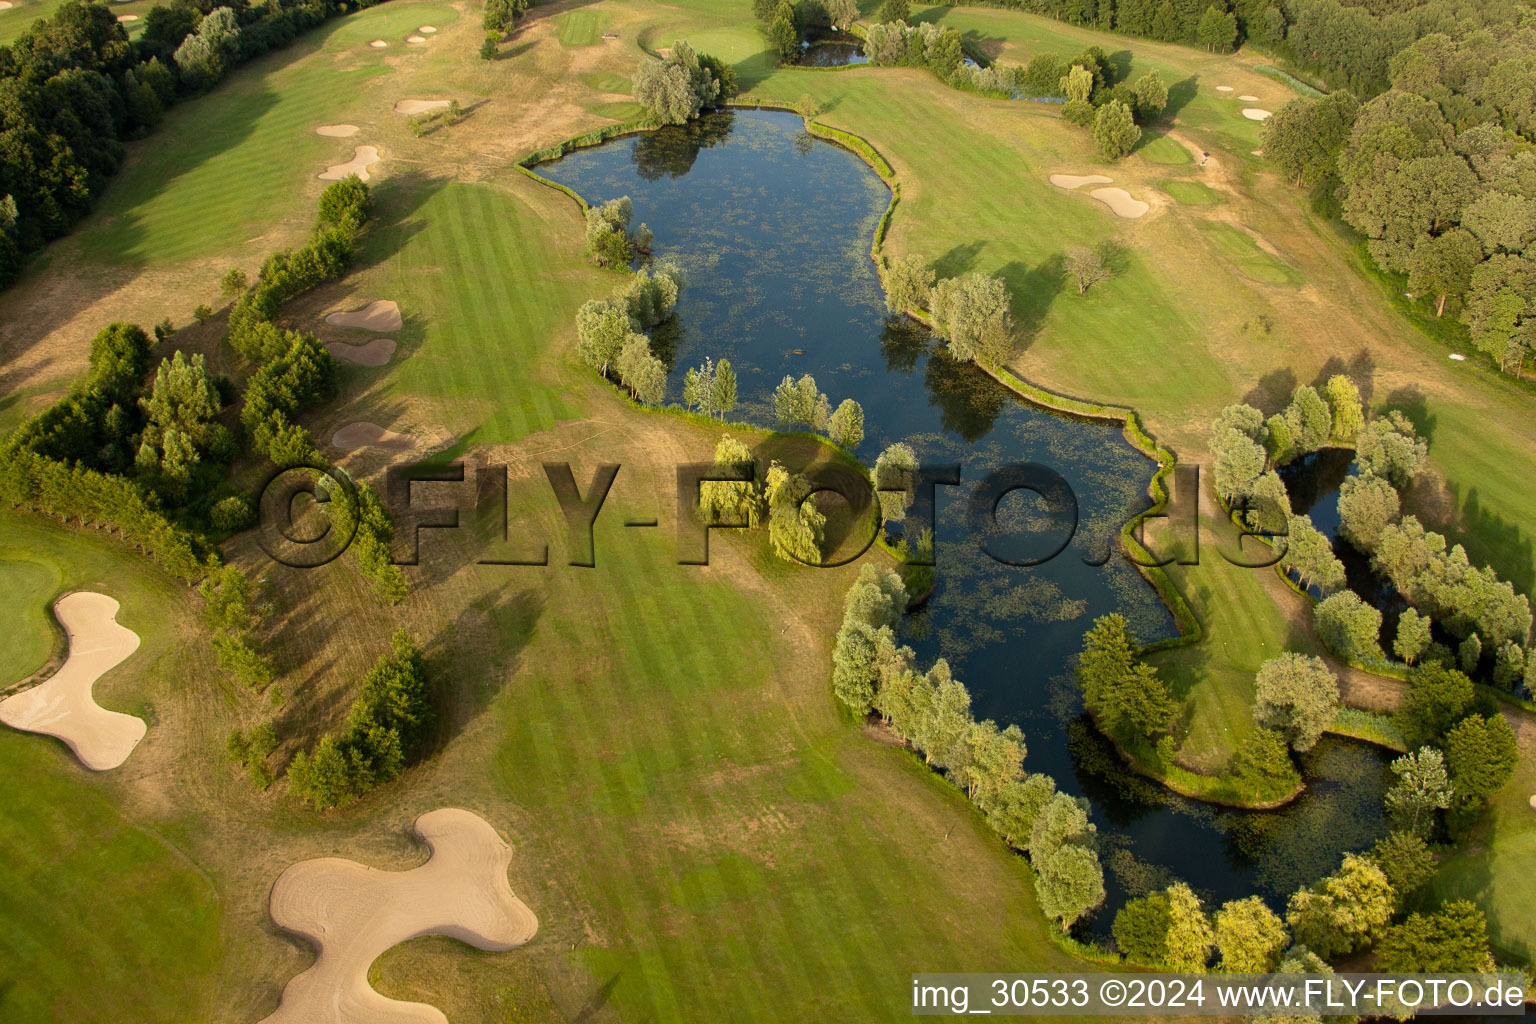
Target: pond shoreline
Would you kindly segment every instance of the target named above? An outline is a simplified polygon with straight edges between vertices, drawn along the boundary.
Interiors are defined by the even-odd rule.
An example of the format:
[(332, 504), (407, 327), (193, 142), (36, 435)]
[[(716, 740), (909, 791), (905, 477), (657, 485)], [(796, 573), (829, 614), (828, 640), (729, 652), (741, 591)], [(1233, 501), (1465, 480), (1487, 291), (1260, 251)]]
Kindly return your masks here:
[[(1146, 430), (1134, 408), (1092, 402), (1058, 393), (1026, 381), (1005, 367), (992, 368), (976, 366), (1028, 405), (1069, 418), (1117, 425), (1130, 447), (1157, 465), (1144, 491), (1152, 507), (1123, 525), (1120, 531), (1121, 555), (1134, 565), (1172, 617), (1178, 635), (1143, 646), (1140, 653), (1199, 644), (1204, 635), (1203, 626), (1183, 596), (1159, 566), (1147, 564), (1155, 561), (1133, 534), (1137, 522), (1165, 510), (1170, 497), (1167, 482), (1178, 457)], [(901, 184), (894, 169), (872, 144), (854, 133), (822, 124), (789, 107), (774, 104), (726, 102), (717, 109), (778, 111), (801, 116), (807, 133), (837, 144), (863, 161), (887, 187), (891, 195), (873, 233), (869, 254), (883, 290), (888, 273), (882, 247), (894, 212), (901, 199)], [(1095, 728), (1133, 772), (1181, 796), (1215, 806), (1254, 811), (1274, 810), (1293, 802), (1308, 788), (1303, 779), (1292, 793), (1278, 799), (1250, 800), (1210, 793), (1207, 787), (1181, 782), (1151, 767), (1094, 724)], [(517, 169), (533, 180), (569, 195), (584, 212), (591, 205), (576, 191), (539, 173), (534, 167), (578, 150), (663, 127), (652, 119), (607, 126), (531, 153), (516, 163)], [(909, 310), (905, 315), (932, 329), (932, 324), (923, 311)], [(1194, 777), (1217, 779), (1190, 771)]]

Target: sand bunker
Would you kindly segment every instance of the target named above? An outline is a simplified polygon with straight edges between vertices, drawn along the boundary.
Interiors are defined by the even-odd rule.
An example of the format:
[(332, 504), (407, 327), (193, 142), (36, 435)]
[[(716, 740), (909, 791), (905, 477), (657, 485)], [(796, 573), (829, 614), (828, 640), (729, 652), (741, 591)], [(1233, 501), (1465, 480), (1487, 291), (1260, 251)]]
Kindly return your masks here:
[(337, 138), (344, 138), (356, 134), (359, 130), (358, 126), (347, 124), (335, 124), (333, 125), (321, 125), (316, 128), (316, 133), (324, 137)]
[(429, 25), (423, 25), (418, 28), (418, 32), (425, 34), (432, 34), (437, 32), (438, 30), (435, 26)]
[(1237, 97), (1238, 100), (1245, 102), (1257, 102), (1259, 98), (1257, 96), (1245, 94)]
[(414, 827), (432, 853), (426, 864), (405, 872), (380, 871), (338, 857), (303, 861), (286, 869), (273, 886), (269, 902), (270, 917), (279, 927), (308, 939), (319, 951), (316, 964), (287, 983), (278, 1009), (261, 1024), (447, 1024), (447, 1018), (433, 1006), (387, 999), (368, 986), (367, 975), (372, 961), (396, 945), (424, 935), (445, 935), (485, 951), (500, 952), (516, 948), (533, 939), (539, 925), (536, 916), (512, 891), (506, 877), (512, 851), (489, 824), (470, 811), (445, 807), (420, 816)]
[(120, 23), (129, 23), (138, 20), (138, 16), (134, 14), (127, 14), (123, 15), (117, 16), (116, 20)]
[(384, 48), (388, 46), (387, 40), (379, 39), (370, 41), (369, 46), (376, 48)]
[(133, 654), (141, 642), (137, 634), (114, 621), (120, 602), (100, 593), (78, 592), (60, 599), (53, 608), (69, 639), (69, 655), (59, 670), (44, 683), (0, 701), (0, 721), (17, 729), (54, 736), (64, 741), (87, 768), (98, 772), (121, 766), (145, 734), (147, 725), (141, 718), (103, 709), (92, 698), (93, 682)]
[(1536, 810), (1536, 794), (1533, 794), (1530, 798), (1529, 803), (1533, 810)]
[(1261, 121), (1265, 120), (1271, 116), (1271, 112), (1267, 110), (1258, 108), (1243, 108), (1242, 115), (1250, 120)]
[(1064, 189), (1073, 190), (1087, 184), (1109, 184), (1113, 179), (1102, 175), (1090, 175), (1082, 176), (1063, 174), (1053, 174), (1048, 177), (1051, 184)]
[(379, 160), (379, 152), (375, 146), (362, 146), (355, 149), (353, 159), (345, 163), (332, 165), (318, 175), (320, 180), (337, 181), (343, 180), (352, 174), (356, 174), (364, 182), (371, 180), (366, 168)]
[(1134, 219), (1143, 216), (1150, 208), (1148, 203), (1133, 198), (1125, 189), (1117, 188), (1100, 188), (1089, 192), (1090, 196), (1106, 204), (1117, 216)]
[(451, 105), (449, 100), (416, 100), (399, 100), (393, 108), (396, 113), (411, 115), (442, 109), (446, 109)]
[(360, 421), (345, 425), (334, 432), (331, 439), (332, 446), (345, 450), (350, 450), (365, 447), (377, 447), (403, 451), (413, 448), (417, 442), (409, 435), (395, 432), (366, 421)]
[(392, 332), (399, 331), (403, 325), (403, 320), (396, 302), (389, 300), (376, 300), (357, 310), (332, 313), (325, 317), (326, 322), (337, 326), (358, 328), (380, 332)]
[(15, 5), (9, 0), (0, 0), (0, 11), (11, 9)]
[(1218, 85), (1214, 88), (1219, 92), (1228, 93), (1234, 91), (1233, 87), (1225, 85)]
[(378, 339), (359, 345), (340, 343), (327, 343), (326, 348), (333, 357), (358, 365), (372, 367), (384, 365), (389, 361), (396, 349), (396, 341), (385, 339)]
[(422, 44), (427, 41), (425, 37), (420, 35), (411, 35), (406, 38), (406, 42), (409, 44)]

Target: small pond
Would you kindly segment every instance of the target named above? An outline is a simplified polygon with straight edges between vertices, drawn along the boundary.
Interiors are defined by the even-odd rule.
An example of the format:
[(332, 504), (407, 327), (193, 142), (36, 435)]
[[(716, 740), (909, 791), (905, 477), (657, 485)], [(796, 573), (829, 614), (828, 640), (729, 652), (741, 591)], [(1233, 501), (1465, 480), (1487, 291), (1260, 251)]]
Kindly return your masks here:
[(850, 33), (826, 32), (802, 43), (802, 52), (796, 64), (807, 67), (831, 67), (868, 64), (869, 60), (862, 48), (862, 39)]
[[(1289, 496), (1294, 514), (1309, 516), (1315, 528), (1330, 539), (1335, 554), (1345, 568), (1347, 588), (1382, 612), (1383, 622), (1380, 637), (1384, 650), (1390, 651), (1400, 615), (1409, 606), (1390, 581), (1371, 567), (1370, 557), (1339, 536), (1340, 518), (1338, 508), (1339, 492), (1345, 480), (1358, 474), (1358, 467), (1352, 449), (1326, 448), (1297, 459), (1277, 470)], [(1323, 595), (1314, 587), (1310, 591), (1315, 598)]]
[[(938, 590), (923, 610), (905, 619), (903, 633), (925, 663), (943, 654), (973, 694), (975, 715), (1019, 724), (1028, 738), (1028, 769), (1053, 774), (1062, 790), (1090, 796), (1104, 845), (1109, 900), (1092, 925), (1105, 932), (1122, 900), (1177, 875), (1217, 901), (1259, 892), (1278, 907), (1293, 888), (1334, 868), (1342, 851), (1366, 847), (1383, 833), (1384, 760), (1370, 746), (1328, 739), (1306, 758), (1308, 793), (1279, 813), (1238, 813), (1182, 799), (1125, 771), (1085, 721), (1068, 665), (1093, 617), (1115, 610), (1126, 616), (1143, 642), (1175, 635), (1172, 618), (1147, 582), (1113, 550), (1120, 524), (1147, 507), (1146, 487), (1155, 466), (1126, 442), (1117, 427), (1055, 415), (1027, 404), (975, 367), (949, 359), (924, 328), (886, 313), (883, 292), (869, 256), (871, 236), (890, 196), (884, 184), (851, 152), (808, 135), (796, 115), (765, 111), (711, 113), (693, 124), (615, 140), (544, 165), (538, 170), (595, 203), (628, 195), (636, 219), (654, 230), (656, 255), (679, 262), (688, 273), (675, 324), (657, 347), (670, 353), (669, 400), (680, 401), (683, 372), (708, 357), (730, 359), (740, 379), (736, 418), (772, 427), (771, 391), (783, 376), (811, 373), (833, 404), (854, 397), (864, 408), (866, 437), (856, 453), (868, 465), (893, 441), (911, 443), (925, 464), (961, 463), (962, 486), (938, 488)], [(1066, 478), (1080, 503), (1078, 531), (1059, 557), (1033, 568), (1006, 567), (981, 553), (966, 521), (970, 490), (994, 467), (1027, 461), (1045, 464)], [(1005, 518), (1029, 524), (1032, 508), (1018, 491), (1003, 503)], [(950, 275), (971, 269), (963, 256), (945, 267)]]

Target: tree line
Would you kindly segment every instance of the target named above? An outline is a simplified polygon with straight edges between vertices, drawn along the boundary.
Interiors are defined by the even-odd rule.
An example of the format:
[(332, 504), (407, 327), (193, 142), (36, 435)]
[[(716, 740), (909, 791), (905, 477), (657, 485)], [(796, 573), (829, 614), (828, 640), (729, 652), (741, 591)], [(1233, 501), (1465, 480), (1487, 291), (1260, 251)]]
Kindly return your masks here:
[(677, 40), (663, 61), (645, 61), (637, 72), (634, 96), (656, 120), (664, 124), (682, 124), (736, 96), (739, 92), (735, 69), (723, 60), (707, 54), (699, 54), (684, 40)]
[(894, 630), (909, 601), (904, 584), (896, 573), (866, 563), (844, 599), (844, 615), (834, 645), (832, 687), (840, 706), (859, 719), (876, 712), (894, 733), (923, 756), (925, 763), (957, 785), (983, 813), (991, 829), (1010, 846), (1027, 854), (1034, 869), (1036, 890), (1045, 916), (1067, 930), (1104, 902), (1105, 892), (1095, 827), (1088, 819), (1086, 801), (1057, 791), (1051, 776), (1025, 772), (1026, 741), (1017, 726), (1000, 727), (990, 720), (977, 722), (972, 715), (970, 694), (942, 657), (925, 671), (918, 668), (913, 650), (898, 643)]
[(411, 636), (401, 629), (392, 636), (389, 652), (381, 656), (365, 678), (360, 694), (349, 709), (346, 729), (324, 735), (310, 751), (299, 751), (287, 768), (291, 793), (318, 808), (344, 806), (382, 784), (397, 779), (424, 739), (434, 718), (431, 690), (421, 654)]
[(0, 107), (0, 288), (13, 282), (28, 256), (67, 231), (87, 212), (124, 159), (123, 141), (149, 135), (172, 103), (210, 89), (233, 67), (290, 41), (332, 15), (371, 4), (328, 0), (271, 0), (255, 6), (240, 0), (218, 7), (207, 0), (177, 0), (149, 9), (140, 39), (132, 42), (107, 3), (69, 0), (49, 17), (38, 19), (11, 44), (0, 47), (0, 90), (7, 99)]
[(1536, 348), (1536, 153), (1536, 76), (1528, 56), (1536, 46), (1536, 19), (1528, 11), (1493, 32), (1466, 33), (1465, 26), (1437, 25), (1405, 42), (1385, 63), (1390, 88), (1361, 105), (1350, 93), (1290, 101), (1265, 123), (1264, 156), (1295, 185), (1311, 187), (1317, 208), (1340, 217), (1362, 234), (1373, 262), (1388, 273), (1405, 275), (1409, 293), (1430, 298), (1437, 318), (1456, 306), (1473, 344), (1506, 372), (1522, 375)]

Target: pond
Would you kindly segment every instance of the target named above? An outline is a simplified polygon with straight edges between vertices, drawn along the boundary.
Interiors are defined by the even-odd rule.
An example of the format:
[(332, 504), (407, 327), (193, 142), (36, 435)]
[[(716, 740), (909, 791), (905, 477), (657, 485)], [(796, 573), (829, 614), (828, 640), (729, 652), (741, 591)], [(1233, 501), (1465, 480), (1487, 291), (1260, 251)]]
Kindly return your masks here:
[[(1295, 515), (1309, 515), (1315, 528), (1330, 539), (1335, 554), (1345, 568), (1347, 588), (1382, 612), (1383, 620), (1380, 635), (1384, 650), (1390, 651), (1399, 618), (1409, 605), (1392, 583), (1371, 566), (1369, 557), (1340, 536), (1339, 493), (1345, 480), (1359, 473), (1352, 449), (1326, 448), (1296, 459), (1276, 470), (1286, 488)], [(1320, 598), (1324, 595), (1315, 586), (1309, 590), (1314, 598)]]
[(796, 64), (808, 67), (831, 67), (868, 64), (869, 59), (863, 52), (861, 39), (855, 35), (835, 31), (821, 34), (815, 38), (802, 42), (802, 52)]
[[(738, 419), (774, 427), (770, 392), (785, 374), (811, 374), (834, 405), (851, 396), (864, 406), (866, 436), (856, 453), (868, 465), (891, 442), (909, 442), (925, 464), (960, 463), (962, 486), (938, 488), (938, 589), (923, 610), (903, 621), (903, 636), (925, 663), (942, 654), (972, 692), (975, 717), (1019, 724), (1029, 740), (1028, 769), (1053, 774), (1062, 790), (1091, 797), (1104, 845), (1109, 900), (1092, 925), (1105, 932), (1122, 899), (1172, 872), (1217, 901), (1260, 892), (1279, 906), (1296, 885), (1333, 869), (1341, 852), (1367, 846), (1382, 832), (1383, 761), (1369, 746), (1327, 742), (1308, 758), (1309, 791), (1285, 811), (1269, 814), (1238, 813), (1185, 800), (1126, 772), (1085, 721), (1068, 664), (1095, 616), (1118, 610), (1144, 642), (1175, 635), (1171, 615), (1139, 573), (1114, 552), (1119, 525), (1149, 506), (1145, 491), (1155, 465), (1128, 444), (1117, 427), (1054, 415), (1026, 403), (973, 366), (949, 359), (928, 332), (905, 318), (890, 318), (869, 252), (872, 234), (890, 198), (884, 183), (852, 152), (806, 134), (799, 116), (763, 110), (710, 114), (693, 124), (615, 140), (541, 166), (539, 171), (596, 203), (627, 195), (655, 235), (654, 252), (683, 266), (688, 275), (674, 326), (661, 348), (670, 348), (669, 401), (680, 401), (683, 373), (707, 357), (729, 359), (739, 376)], [(980, 551), (967, 521), (970, 490), (996, 466), (1040, 462), (1063, 475), (1080, 505), (1078, 531), (1060, 556), (1031, 568), (1003, 566)], [(1034, 522), (1033, 509), (1017, 491), (1001, 509), (1014, 522)], [(951, 258), (948, 274), (971, 268)]]

